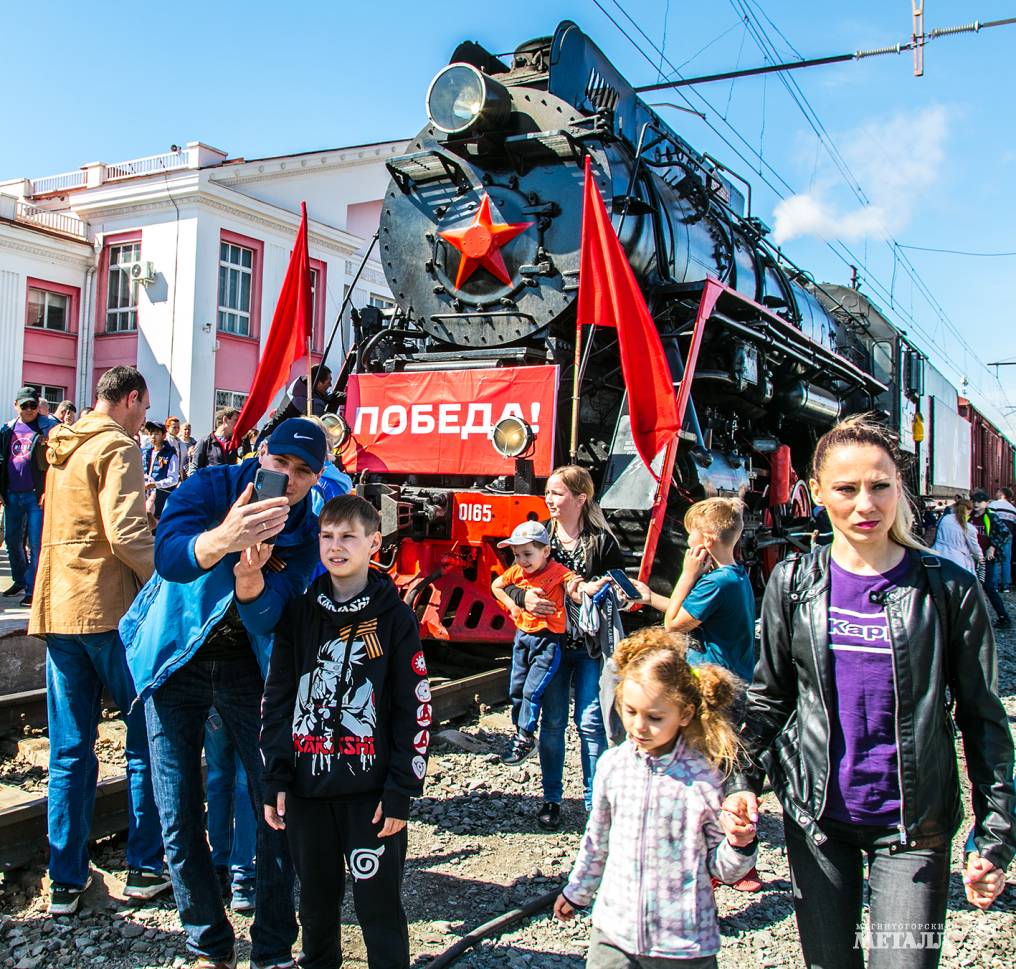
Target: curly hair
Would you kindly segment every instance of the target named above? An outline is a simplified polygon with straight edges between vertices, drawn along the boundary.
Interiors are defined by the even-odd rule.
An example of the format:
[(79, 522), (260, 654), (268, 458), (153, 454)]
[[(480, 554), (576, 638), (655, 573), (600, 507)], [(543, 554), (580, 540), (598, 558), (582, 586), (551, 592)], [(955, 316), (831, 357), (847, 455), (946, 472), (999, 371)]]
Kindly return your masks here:
[(621, 641), (613, 657), (620, 677), (615, 700), (620, 712), (620, 701), (625, 681), (632, 678), (644, 686), (651, 685), (662, 691), (669, 702), (694, 710), (691, 722), (681, 731), (686, 743), (724, 774), (730, 773), (741, 747), (728, 713), (737, 691), (738, 679), (724, 668), (713, 664), (689, 665), (686, 656), (690, 638), (684, 634), (671, 632), (659, 626), (641, 629)]

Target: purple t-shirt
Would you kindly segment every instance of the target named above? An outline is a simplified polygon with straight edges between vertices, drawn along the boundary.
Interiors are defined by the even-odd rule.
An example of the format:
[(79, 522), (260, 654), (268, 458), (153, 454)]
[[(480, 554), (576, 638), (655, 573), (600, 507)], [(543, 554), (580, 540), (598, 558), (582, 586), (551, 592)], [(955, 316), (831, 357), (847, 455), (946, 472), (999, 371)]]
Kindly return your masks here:
[(835, 689), (830, 712), (830, 777), (824, 816), (847, 823), (895, 827), (900, 821), (900, 795), (895, 720), (895, 696), (892, 659), (892, 645), (884, 606), (872, 601), (871, 596), (893, 589), (909, 570), (907, 558), (886, 574), (870, 576), (851, 573), (830, 560), (829, 644)]
[(17, 419), (14, 424), (11, 440), (8, 468), (8, 491), (18, 493), (32, 492), (34, 488), (34, 482), (32, 477), (30, 448), (32, 439), (39, 431)]

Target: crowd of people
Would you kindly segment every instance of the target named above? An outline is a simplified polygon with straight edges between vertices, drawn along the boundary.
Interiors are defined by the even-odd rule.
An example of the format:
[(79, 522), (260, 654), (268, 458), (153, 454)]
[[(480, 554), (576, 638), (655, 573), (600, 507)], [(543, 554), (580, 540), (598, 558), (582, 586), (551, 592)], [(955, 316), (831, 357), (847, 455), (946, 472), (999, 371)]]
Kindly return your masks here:
[[(755, 867), (759, 798), (767, 778), (781, 804), (801, 947), (809, 967), (860, 967), (865, 955), (857, 943), (867, 880), (871, 926), (892, 928), (870, 947), (869, 966), (920, 969), (937, 966), (944, 933), (952, 838), (963, 821), (954, 732), (963, 738), (974, 815), (962, 875), (969, 903), (984, 910), (1000, 895), (1016, 845), (1012, 736), (997, 690), (995, 643), (987, 609), (1011, 583), (1012, 496), (959, 498), (933, 530), (934, 555), (918, 537), (895, 443), (880, 426), (855, 417), (826, 433), (816, 445), (810, 488), (825, 514), (812, 551), (780, 562), (765, 588), (758, 647), (754, 590), (738, 554), (744, 508), (733, 498), (710, 498), (687, 509), (684, 565), (670, 596), (625, 576), (622, 551), (597, 503), (589, 471), (572, 464), (555, 469), (546, 482), (547, 520), (520, 522), (502, 543), (507, 566), (491, 590), (516, 627), (509, 692), (515, 733), (502, 760), (514, 766), (538, 752), (543, 787), (536, 825), (550, 831), (560, 827), (568, 712), (579, 733), (587, 825), (573, 870), (553, 910), (562, 921), (592, 905), (591, 969), (715, 967), (720, 941), (714, 891), (720, 882), (751, 893), (763, 889)], [(175, 416), (152, 423), (147, 382), (134, 367), (114, 367), (100, 379), (94, 408), (47, 418), (29, 387), (18, 394), (18, 417), (0, 432), (0, 473), (13, 575), (32, 607), (29, 632), (46, 640), (50, 752), (49, 815), (51, 914), (74, 914), (90, 881), (88, 838), (97, 774), (94, 740), (105, 687), (125, 719), (129, 814), (125, 895), (142, 902), (172, 889), (195, 969), (234, 969), (237, 945), (226, 909), (253, 910), (251, 969), (333, 969), (341, 964), (339, 913), (348, 870), (371, 969), (408, 969), (408, 924), (401, 897), (411, 800), (424, 791), (433, 709), (416, 618), (387, 573), (371, 563), (381, 544), (381, 516), (336, 465), (324, 422), (283, 409), (241, 457), (230, 448), (237, 413), (219, 411), (212, 434), (197, 442)], [(295, 963), (297, 879), (302, 950)], [(319, 370), (313, 400), (329, 389)]]

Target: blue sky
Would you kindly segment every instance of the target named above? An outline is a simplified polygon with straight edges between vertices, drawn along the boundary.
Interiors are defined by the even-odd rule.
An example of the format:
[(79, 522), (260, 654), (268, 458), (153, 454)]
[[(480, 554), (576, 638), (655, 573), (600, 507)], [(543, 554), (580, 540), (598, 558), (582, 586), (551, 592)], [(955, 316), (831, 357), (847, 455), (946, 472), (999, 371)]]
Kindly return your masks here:
[[(182, 0), (174, 5), (136, 5), (117, 13), (81, 3), (45, 1), (33, 6), (32, 23), (12, 36), (0, 65), (7, 135), (0, 142), (0, 179), (61, 173), (97, 159), (108, 162), (165, 151), (171, 144), (199, 140), (247, 158), (411, 136), (422, 126), (426, 85), (461, 39), (475, 39), (495, 52), (508, 51), (525, 39), (551, 33), (562, 18), (575, 20), (636, 85), (657, 80), (658, 55), (649, 50), (649, 40), (686, 76), (764, 63), (740, 6), (757, 14), (782, 58), (810, 57), (882, 46), (910, 37), (911, 0), (803, 4), (798, 0), (712, 0), (707, 4), (660, 0), (600, 0), (633, 36), (635, 21), (649, 39), (637, 38), (655, 63), (645, 60), (591, 0), (513, 0), (509, 3), (417, 2), (279, 4), (252, 0), (239, 7)], [(793, 75), (867, 201), (859, 201), (776, 76), (698, 87), (708, 104), (687, 95), (746, 162), (699, 117), (661, 109), (692, 145), (715, 155), (753, 181), (755, 214), (774, 229), (789, 256), (820, 279), (847, 283), (850, 271), (821, 236), (834, 232), (857, 258), (865, 291), (897, 318), (954, 384), (967, 376), (970, 396), (996, 416), (1016, 404), (1016, 367), (1000, 369), (1000, 382), (979, 361), (1016, 359), (1015, 258), (975, 258), (891, 248), (886, 237), (906, 245), (988, 252), (1016, 252), (1016, 108), (1011, 94), (1016, 26), (934, 41), (925, 48), (925, 77), (914, 79), (910, 53), (797, 72)], [(1014, 16), (1014, 0), (927, 1), (925, 29)], [(757, 161), (757, 150), (794, 192)], [(908, 274), (902, 256), (914, 264), (919, 280)], [(793, 201), (783, 203), (762, 176)], [(1016, 437), (1016, 411), (1006, 423)], [(667, 92), (650, 100), (679, 101)]]

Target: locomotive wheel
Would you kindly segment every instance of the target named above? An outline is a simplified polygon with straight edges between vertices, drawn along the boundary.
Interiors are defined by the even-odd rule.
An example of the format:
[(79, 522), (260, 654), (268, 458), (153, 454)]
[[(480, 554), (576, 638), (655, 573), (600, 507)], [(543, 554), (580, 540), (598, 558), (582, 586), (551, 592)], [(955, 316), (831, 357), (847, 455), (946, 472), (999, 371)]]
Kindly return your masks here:
[[(790, 500), (786, 505), (765, 508), (762, 514), (763, 527), (775, 538), (782, 538), (789, 532), (800, 532), (812, 514), (812, 502), (805, 480), (798, 479), (792, 489)], [(789, 542), (785, 541), (778, 544), (770, 545), (760, 551), (759, 556), (763, 581), (767, 582), (778, 562), (797, 548)]]

